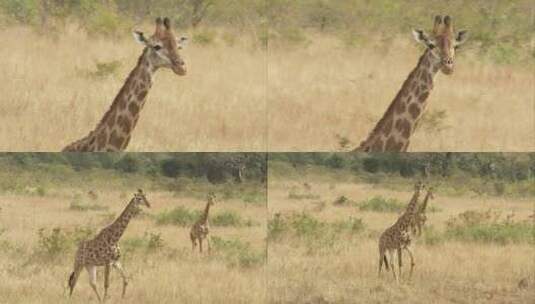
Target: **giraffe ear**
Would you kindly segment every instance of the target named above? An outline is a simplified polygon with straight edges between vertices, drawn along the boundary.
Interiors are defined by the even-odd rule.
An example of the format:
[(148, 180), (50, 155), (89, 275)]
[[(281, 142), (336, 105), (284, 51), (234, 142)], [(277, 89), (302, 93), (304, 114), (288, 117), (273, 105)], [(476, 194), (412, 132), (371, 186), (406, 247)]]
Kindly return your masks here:
[(435, 44), (433, 40), (422, 30), (416, 30), (416, 29), (412, 31), (413, 36), (416, 41), (425, 45), (427, 48), (432, 49), (435, 47)]
[(176, 38), (177, 44), (177, 48), (180, 50), (184, 49), (187, 46), (188, 38), (184, 36), (183, 36), (179, 38), (178, 37)]
[(148, 43), (148, 42), (145, 37), (143, 33), (144, 32), (138, 31), (134, 31), (133, 34), (135, 40), (139, 43), (143, 45), (147, 45)]
[(463, 44), (467, 41), (468, 37), (468, 31), (464, 30), (460, 31), (459, 31), (455, 39), (455, 46), (456, 48)]

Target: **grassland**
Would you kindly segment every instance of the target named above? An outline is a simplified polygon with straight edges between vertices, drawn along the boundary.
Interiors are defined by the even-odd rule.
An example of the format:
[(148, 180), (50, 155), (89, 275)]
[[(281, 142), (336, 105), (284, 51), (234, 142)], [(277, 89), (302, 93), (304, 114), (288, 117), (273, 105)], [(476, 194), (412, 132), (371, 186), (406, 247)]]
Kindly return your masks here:
[[(199, 32), (183, 33), (198, 38), (182, 53), (190, 71), (186, 77), (178, 77), (168, 71), (159, 71), (128, 151), (331, 151), (340, 149), (340, 138), (350, 141), (345, 149), (357, 146), (380, 118), (422, 53), (422, 49), (413, 42), (409, 32), (395, 35), (387, 41), (371, 32), (363, 35), (349, 46), (339, 35), (310, 33), (296, 46), (286, 40), (273, 40), (266, 51), (250, 35), (223, 29), (209, 29)], [(3, 91), (0, 104), (0, 117), (4, 123), (0, 133), (0, 151), (58, 151), (69, 142), (87, 134), (102, 117), (142, 50), (125, 31), (115, 39), (90, 36), (75, 26), (67, 26), (64, 32), (43, 34), (26, 27), (12, 26), (0, 29), (6, 48), (0, 49)], [(452, 76), (438, 75), (435, 88), (429, 100), (428, 117), (415, 134), (411, 144), (410, 151), (526, 151), (534, 149), (533, 74), (528, 65), (497, 63), (481, 55), (475, 43), (458, 52), (455, 72)]]
[[(68, 299), (67, 278), (72, 269), (75, 242), (83, 235), (93, 234), (113, 220), (122, 210), (130, 198), (130, 191), (146, 183), (145, 191), (152, 206), (131, 222), (120, 242), (123, 254), (123, 264), (131, 279), (124, 302), (133, 303), (263, 303), (266, 295), (264, 269), (266, 253), (265, 233), (266, 227), (265, 192), (253, 185), (241, 185), (259, 193), (256, 201), (238, 196), (227, 198), (222, 194), (219, 202), (212, 209), (212, 215), (216, 222), (211, 224), (212, 253), (192, 252), (189, 237), (189, 225), (176, 225), (158, 222), (158, 218), (170, 211), (179, 208), (195, 215), (204, 207), (205, 202), (200, 190), (212, 190), (201, 182), (189, 184), (196, 191), (174, 192), (149, 189), (155, 185), (139, 177), (134, 181), (135, 187), (116, 177), (108, 176), (109, 185), (93, 182), (98, 179), (87, 178), (83, 183), (73, 179), (71, 184), (59, 182), (47, 182), (42, 192), (4, 191), (0, 196), (0, 281), (0, 303), (83, 303), (96, 302), (85, 271), (81, 276), (72, 298)], [(109, 302), (116, 303), (120, 301), (121, 278), (112, 270)], [(98, 272), (98, 284), (101, 291), (103, 287), (103, 272)], [(97, 194), (96, 198), (86, 194), (90, 188)]]
[[(535, 251), (533, 240), (533, 201), (529, 198), (461, 195), (451, 196), (439, 188), (429, 206), (436, 209), (428, 213), (428, 226), (421, 237), (416, 239), (413, 249), (416, 265), (412, 279), (408, 281), (408, 266), (404, 267), (402, 283), (397, 286), (390, 272), (383, 272), (382, 277), (377, 276), (378, 257), (377, 240), (381, 232), (396, 220), (398, 212), (394, 210), (367, 211), (358, 207), (363, 204), (369, 204), (369, 198), (383, 197), (392, 202), (407, 202), (413, 193), (409, 190), (393, 190), (380, 184), (368, 184), (341, 172), (310, 168), (295, 172), (287, 168), (282, 173), (277, 165), (275, 170), (270, 173), (268, 206), (270, 214), (268, 256), (268, 298), (270, 303), (491, 303), (530, 303), (535, 296), (533, 289), (535, 265), (533, 258)], [(524, 227), (523, 237), (519, 240), (509, 237), (501, 240), (481, 238), (469, 239), (450, 233), (453, 219), (470, 210), (484, 215), (489, 210), (499, 218), (494, 221), (505, 223), (509, 214), (512, 227)], [(312, 198), (292, 199), (288, 193), (308, 194)], [(522, 279), (526, 279), (531, 289), (524, 289), (517, 287)], [(343, 195), (349, 203), (345, 204), (337, 203)], [(463, 227), (476, 235), (482, 232)], [(311, 186), (310, 190), (305, 189), (304, 182)], [(405, 255), (405, 266), (409, 263)]]

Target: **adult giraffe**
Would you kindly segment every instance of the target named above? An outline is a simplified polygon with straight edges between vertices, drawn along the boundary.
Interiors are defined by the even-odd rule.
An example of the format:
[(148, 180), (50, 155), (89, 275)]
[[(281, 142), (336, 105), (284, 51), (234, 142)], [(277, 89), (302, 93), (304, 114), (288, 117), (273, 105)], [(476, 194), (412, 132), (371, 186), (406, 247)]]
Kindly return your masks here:
[(427, 99), (433, 87), (433, 80), (439, 70), (446, 75), (451, 75), (454, 70), (455, 50), (467, 40), (467, 31), (459, 31), (456, 35), (450, 16), (436, 16), (432, 35), (427, 35), (423, 30), (413, 30), (413, 35), (416, 41), (425, 45), (427, 49), (420, 58), (418, 63), (403, 84), (400, 90), (382, 117), (368, 136), (353, 152), (405, 152), (408, 148), (411, 136), (414, 132), (421, 117), (427, 105)]
[(66, 146), (62, 152), (93, 152), (122, 151), (126, 149), (131, 138), (132, 133), (137, 123), (141, 111), (145, 103), (148, 92), (152, 85), (152, 76), (159, 68), (169, 68), (176, 74), (182, 76), (186, 74), (185, 64), (178, 52), (187, 38), (177, 39), (173, 33), (169, 18), (157, 18), (155, 32), (151, 37), (146, 38), (142, 32), (134, 31), (134, 36), (137, 41), (145, 46), (144, 50), (138, 60), (136, 67), (132, 70), (111, 106), (97, 125), (88, 135)]

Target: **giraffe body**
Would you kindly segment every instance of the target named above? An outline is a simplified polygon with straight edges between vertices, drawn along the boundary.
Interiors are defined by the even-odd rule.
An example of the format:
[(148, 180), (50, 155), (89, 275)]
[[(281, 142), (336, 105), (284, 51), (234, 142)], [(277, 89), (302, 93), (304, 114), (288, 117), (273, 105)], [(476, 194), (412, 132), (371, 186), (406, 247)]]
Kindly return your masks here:
[[(401, 275), (402, 259), (402, 250), (404, 250), (408, 253), (411, 260), (410, 276), (411, 276), (415, 265), (413, 255), (410, 249), (411, 242), (410, 229), (414, 222), (414, 217), (417, 210), (417, 204), (420, 192), (423, 187), (422, 183), (417, 183), (415, 187), (415, 192), (408, 205), (405, 211), (392, 226), (388, 227), (380, 236), (379, 241), (379, 274), (381, 273), (382, 265), (385, 264), (386, 269), (391, 269), (394, 277), (397, 282), (399, 279), (395, 272), (394, 259), (394, 251), (397, 252), (397, 256), (399, 269), (399, 275)], [(387, 253), (389, 257), (387, 259)]]
[(205, 208), (202, 214), (200, 219), (196, 221), (190, 230), (190, 237), (192, 244), (192, 251), (194, 251), (198, 242), (200, 252), (202, 253), (202, 246), (203, 240), (206, 240), (208, 247), (209, 252), (211, 249), (210, 241), (208, 237), (210, 230), (209, 219), (208, 219), (210, 207), (215, 204), (216, 198), (215, 194), (211, 193), (208, 196), (208, 200)]
[(96, 286), (96, 267), (105, 266), (104, 298), (106, 298), (109, 285), (109, 280), (110, 266), (118, 270), (123, 280), (123, 289), (122, 296), (124, 297), (128, 283), (126, 275), (119, 261), (121, 255), (118, 243), (131, 219), (137, 215), (140, 211), (140, 205), (151, 207), (141, 189), (137, 192), (121, 214), (114, 222), (100, 231), (93, 239), (80, 242), (75, 255), (74, 269), (69, 278), (70, 296), (73, 291), (81, 272), (85, 267), (90, 277), (90, 284), (100, 302), (101, 298)]
[(135, 38), (145, 46), (142, 54), (139, 58), (135, 67), (131, 72), (110, 107), (96, 127), (86, 136), (66, 146), (62, 152), (97, 152), (122, 151), (126, 149), (139, 119), (141, 111), (144, 107), (147, 95), (151, 87), (154, 73), (161, 68), (170, 68), (178, 75), (186, 75), (185, 63), (178, 54), (177, 49), (181, 49), (185, 39), (177, 40), (172, 31), (169, 19), (157, 18), (156, 23), (156, 31), (149, 39), (145, 38), (141, 32), (134, 32)]
[(400, 90), (372, 131), (354, 152), (381, 152), (385, 151), (398, 152), (403, 152), (408, 149), (410, 138), (416, 129), (421, 118), (427, 106), (427, 100), (434, 86), (434, 78), (439, 70), (449, 76), (453, 71), (453, 62), (455, 51), (467, 38), (466, 31), (460, 31), (455, 38), (450, 16), (443, 17), (437, 15), (432, 37), (428, 37), (422, 30), (414, 30), (413, 34), (416, 40), (426, 45), (427, 49), (420, 58), (417, 65), (409, 75), (403, 84)]

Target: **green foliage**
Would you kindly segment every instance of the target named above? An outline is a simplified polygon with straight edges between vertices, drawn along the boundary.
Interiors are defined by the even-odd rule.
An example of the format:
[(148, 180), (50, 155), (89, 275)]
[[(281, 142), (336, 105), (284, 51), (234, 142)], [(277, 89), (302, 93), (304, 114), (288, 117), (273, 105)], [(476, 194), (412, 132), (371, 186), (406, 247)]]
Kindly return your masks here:
[(126, 154), (125, 156), (121, 158), (118, 162), (115, 163), (115, 168), (120, 171), (127, 173), (134, 173), (139, 171), (140, 169), (140, 160), (134, 156), (130, 154)]
[(373, 198), (363, 201), (358, 204), (361, 211), (385, 212), (389, 212), (398, 213), (405, 209), (406, 205), (393, 198), (388, 199), (381, 196), (374, 196)]
[[(201, 216), (201, 211), (199, 210), (191, 211), (183, 206), (179, 206), (171, 210), (161, 212), (155, 216), (155, 220), (158, 225), (174, 225), (184, 227), (188, 227), (194, 224)], [(216, 227), (234, 227), (251, 226), (255, 224), (252, 221), (243, 219), (237, 212), (225, 210), (224, 211), (218, 212), (212, 215), (209, 219), (210, 225)]]
[(63, 256), (68, 252), (73, 250), (81, 241), (87, 239), (95, 233), (91, 228), (85, 227), (77, 227), (71, 231), (67, 231), (59, 227), (56, 227), (49, 231), (45, 228), (38, 229), (38, 243), (34, 253), (40, 257), (53, 260)]
[(160, 233), (145, 232), (143, 237), (139, 238), (139, 237), (128, 238), (124, 240), (121, 244), (122, 247), (127, 254), (139, 251), (143, 251), (145, 253), (151, 253), (159, 251), (165, 247), (165, 243)]
[(189, 226), (195, 223), (195, 221), (199, 219), (201, 214), (200, 211), (191, 211), (183, 206), (179, 206), (169, 211), (164, 211), (156, 215), (156, 223), (159, 225), (174, 225), (184, 227)]
[(514, 222), (511, 215), (502, 221), (500, 213), (491, 210), (483, 211), (470, 210), (462, 213), (448, 221), (445, 236), (449, 238), (462, 241), (488, 243), (496, 243), (504, 245), (511, 243), (535, 243), (535, 227), (532, 223), (524, 222)]
[(6, 15), (14, 19), (19, 22), (24, 23), (31, 23), (36, 21), (39, 11), (39, 1), (35, 0), (4, 0), (0, 2), (0, 9), (4, 11)]
[(448, 128), (445, 122), (447, 119), (447, 110), (435, 110), (433, 111), (428, 111), (424, 112), (420, 121), (419, 126), (425, 130), (429, 133), (439, 133), (444, 130)]
[(218, 237), (211, 237), (212, 248), (218, 256), (226, 260), (230, 267), (236, 267), (248, 269), (258, 267), (264, 264), (266, 259), (265, 252), (256, 252), (251, 248), (250, 244), (235, 238), (233, 239), (225, 239)]
[(240, 227), (246, 225), (251, 225), (251, 222), (247, 221), (244, 220), (237, 212), (233, 211), (223, 211), (223, 212), (215, 214), (211, 219), (210, 217), (210, 224), (214, 226), (227, 227)]

